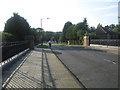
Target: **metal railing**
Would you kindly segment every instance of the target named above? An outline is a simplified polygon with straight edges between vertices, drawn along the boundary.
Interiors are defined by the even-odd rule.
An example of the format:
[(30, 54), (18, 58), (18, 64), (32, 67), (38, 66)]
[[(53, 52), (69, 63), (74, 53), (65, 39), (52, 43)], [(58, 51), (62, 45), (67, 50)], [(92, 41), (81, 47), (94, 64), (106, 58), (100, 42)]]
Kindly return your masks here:
[(90, 44), (96, 44), (101, 45), (114, 46), (120, 46), (120, 39), (91, 39), (90, 42)]
[(26, 41), (19, 41), (15, 42), (6, 42), (2, 43), (2, 46), (0, 48), (2, 48), (2, 62), (15, 55), (24, 50), (28, 48), (28, 42)]

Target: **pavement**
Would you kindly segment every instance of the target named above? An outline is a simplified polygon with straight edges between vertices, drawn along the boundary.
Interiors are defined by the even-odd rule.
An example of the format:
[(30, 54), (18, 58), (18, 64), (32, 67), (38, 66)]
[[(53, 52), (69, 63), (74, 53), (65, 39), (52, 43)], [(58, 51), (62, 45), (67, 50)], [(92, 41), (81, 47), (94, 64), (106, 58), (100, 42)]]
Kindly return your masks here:
[[(35, 48), (35, 49), (30, 51), (27, 55), (17, 62), (7, 70), (3, 72), (3, 77), (2, 87), (5, 88), (83, 88), (83, 87), (69, 71), (53, 53), (51, 50), (52, 49), (45, 49)], [(59, 55), (59, 52), (58, 53)]]

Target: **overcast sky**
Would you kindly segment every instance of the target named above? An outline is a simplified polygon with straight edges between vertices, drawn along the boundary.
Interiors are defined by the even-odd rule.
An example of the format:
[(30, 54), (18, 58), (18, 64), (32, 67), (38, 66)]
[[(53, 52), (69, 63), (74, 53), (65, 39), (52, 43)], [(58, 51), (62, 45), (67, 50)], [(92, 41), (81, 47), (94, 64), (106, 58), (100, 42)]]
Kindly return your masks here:
[[(45, 31), (62, 31), (64, 25), (67, 21), (71, 21), (74, 24), (76, 24), (80, 22), (86, 17), (88, 21), (89, 26), (94, 26), (96, 27), (98, 23), (101, 23), (103, 26), (113, 24), (117, 24), (118, 22), (118, 1), (120, 0), (1, 0), (0, 3), (0, 31), (3, 31), (4, 29), (5, 22), (12, 16), (13, 16), (13, 12), (15, 12), (17, 13), (26, 19), (29, 23), (31, 27), (36, 27), (34, 28), (40, 27), (40, 19), (43, 18), (44, 18), (42, 23), (44, 24), (42, 25)], [(46, 19), (46, 18), (50, 18), (51, 19)]]

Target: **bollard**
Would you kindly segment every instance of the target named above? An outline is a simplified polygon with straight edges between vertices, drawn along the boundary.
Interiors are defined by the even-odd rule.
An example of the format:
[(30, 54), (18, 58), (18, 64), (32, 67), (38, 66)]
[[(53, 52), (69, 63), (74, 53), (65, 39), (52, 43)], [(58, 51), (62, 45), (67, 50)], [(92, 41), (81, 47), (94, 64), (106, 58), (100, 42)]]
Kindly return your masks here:
[(84, 36), (84, 46), (90, 46), (90, 41), (89, 36)]

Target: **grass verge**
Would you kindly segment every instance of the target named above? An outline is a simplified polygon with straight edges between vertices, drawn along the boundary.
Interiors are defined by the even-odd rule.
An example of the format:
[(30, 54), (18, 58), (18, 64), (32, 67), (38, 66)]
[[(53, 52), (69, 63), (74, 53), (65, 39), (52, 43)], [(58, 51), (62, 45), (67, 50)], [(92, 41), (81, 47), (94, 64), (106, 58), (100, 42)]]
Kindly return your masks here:
[(82, 45), (64, 45), (67, 46), (84, 46)]
[(65, 46), (65, 44), (52, 44), (54, 45)]
[(46, 45), (41, 45), (37, 46), (37, 48), (48, 48), (48, 46)]

